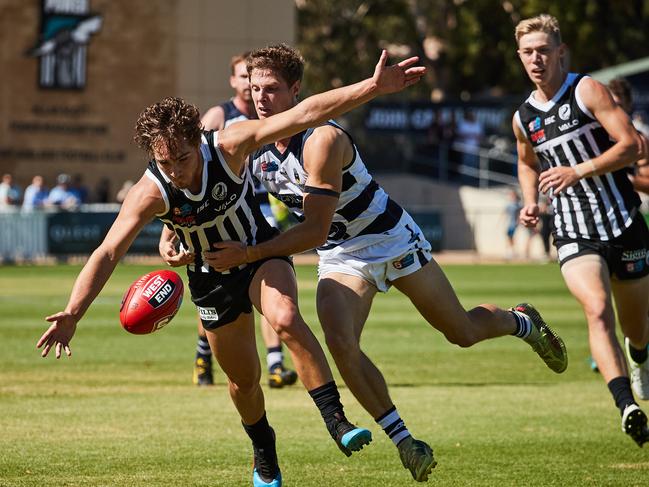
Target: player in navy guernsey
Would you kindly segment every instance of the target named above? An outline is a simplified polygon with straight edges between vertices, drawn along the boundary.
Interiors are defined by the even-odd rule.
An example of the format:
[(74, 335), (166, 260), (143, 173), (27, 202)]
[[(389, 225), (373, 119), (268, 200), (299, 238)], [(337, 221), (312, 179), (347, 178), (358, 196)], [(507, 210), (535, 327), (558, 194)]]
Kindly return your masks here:
[(209, 266), (207, 255), (214, 244), (224, 239), (233, 239), (252, 244), (261, 242), (273, 233), (255, 204), (247, 163), (247, 155), (273, 140), (285, 138), (354, 108), (379, 95), (398, 91), (418, 81), (426, 68), (414, 66), (418, 58), (411, 58), (392, 66), (386, 66), (387, 54), (384, 50), (372, 77), (358, 83), (307, 98), (291, 110), (268, 119), (244, 121), (215, 133), (202, 134), (198, 109), (177, 98), (168, 98), (145, 109), (138, 118), (135, 140), (153, 159), (144, 175), (131, 189), (105, 239), (93, 253), (77, 278), (65, 310), (47, 317), (51, 325), (37, 342), (45, 358), (54, 347), (56, 357), (71, 353), (70, 344), (78, 322), (104, 286), (116, 266), (142, 228), (156, 216), (173, 228), (184, 247), (195, 254), (195, 260), (187, 266), (191, 296), (197, 306), (213, 352), (228, 379), (230, 395), (253, 445), (253, 485), (278, 487), (282, 481), (275, 448), (275, 435), (266, 418), (263, 393), (259, 383), (260, 365), (255, 343), (253, 305), (265, 316), (289, 349), (300, 378), (319, 410), (330, 434), (340, 449), (348, 456), (372, 441), (369, 430), (356, 427), (345, 418), (339, 394), (322, 349), (303, 319), (297, 306), (296, 277), (287, 257), (272, 258), (219, 273)]
[[(201, 119), (204, 130), (221, 130), (236, 122), (257, 118), (252, 100), (245, 60), (249, 52), (233, 56), (230, 63), (231, 74), (229, 82), (235, 93), (231, 100), (209, 109)], [(268, 383), (270, 387), (280, 388), (286, 385), (293, 385), (297, 380), (297, 372), (285, 367), (281, 339), (262, 315), (260, 322), (261, 334), (267, 349), (266, 363), (269, 374)], [(205, 331), (199, 319), (197, 344), (193, 370), (193, 382), (200, 386), (213, 384), (212, 354)], [(195, 255), (177, 247), (178, 243), (173, 231), (165, 229), (162, 234), (160, 244), (160, 253), (165, 262), (174, 267), (187, 265), (193, 261)], [(268, 215), (272, 215), (267, 192), (260, 193), (258, 180), (253, 179), (256, 198), (266, 219), (271, 225), (276, 226)]]
[[(566, 72), (563, 59), (566, 49), (561, 40), (558, 22), (554, 17), (544, 14), (519, 22), (515, 32), (519, 56), (528, 75), (536, 88), (513, 116), (513, 129), (517, 140), (519, 177), (525, 203), (520, 216), (523, 225), (534, 228), (539, 218), (538, 199), (539, 191), (550, 195), (554, 213), (555, 240), (562, 274), (569, 289), (583, 307), (588, 324), (591, 353), (622, 415), (622, 428), (640, 446), (649, 440), (646, 416), (635, 401), (632, 390), (642, 399), (649, 399), (649, 363), (647, 359), (649, 295), (649, 231), (638, 209), (639, 199), (627, 177), (626, 169), (643, 155), (643, 143), (627, 115), (613, 100), (605, 86), (587, 76)], [(616, 325), (611, 293), (614, 298), (634, 381), (630, 383), (624, 353), (616, 337)]]
[[(410, 298), (425, 319), (455, 344), (466, 347), (485, 339), (511, 334), (523, 337), (555, 372), (562, 372), (568, 366), (563, 342), (554, 334), (530, 305), (521, 305), (511, 312), (486, 304), (465, 312), (442, 271), (432, 258), (431, 247), (410, 215), (392, 200), (368, 172), (360, 154), (350, 135), (332, 120), (322, 125), (266, 145), (251, 154), (252, 170), (269, 191), (288, 206), (301, 222), (274, 238), (251, 246), (238, 241), (216, 245), (221, 250), (209, 258), (210, 264), (222, 270), (274, 256), (291, 254), (317, 247), (320, 258), (317, 306), (329, 349), (345, 382), (361, 405), (371, 414), (397, 448), (402, 463), (417, 481), (425, 481), (436, 464), (431, 447), (423, 441), (413, 438), (392, 401), (382, 374), (360, 347), (360, 337), (374, 297), (378, 291), (386, 291), (393, 285)], [(301, 55), (286, 45), (281, 45), (255, 51), (247, 58), (253, 98), (260, 120), (288, 110), (296, 104), (303, 67)]]

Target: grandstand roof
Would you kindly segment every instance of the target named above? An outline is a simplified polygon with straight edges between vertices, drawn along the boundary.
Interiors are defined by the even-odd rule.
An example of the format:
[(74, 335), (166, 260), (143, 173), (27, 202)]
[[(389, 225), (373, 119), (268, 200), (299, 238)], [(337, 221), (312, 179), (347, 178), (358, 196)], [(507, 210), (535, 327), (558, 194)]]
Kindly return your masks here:
[(649, 57), (643, 58), (609, 67), (596, 71), (590, 73), (591, 77), (603, 83), (607, 83), (612, 79), (618, 77), (625, 77), (644, 72), (649, 71)]

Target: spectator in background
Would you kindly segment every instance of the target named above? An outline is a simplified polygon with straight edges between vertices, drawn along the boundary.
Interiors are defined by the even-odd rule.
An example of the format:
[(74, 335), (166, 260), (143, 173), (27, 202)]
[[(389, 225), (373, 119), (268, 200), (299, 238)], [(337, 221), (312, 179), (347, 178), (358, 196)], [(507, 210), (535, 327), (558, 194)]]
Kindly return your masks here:
[(23, 211), (29, 212), (42, 209), (45, 205), (48, 198), (48, 193), (47, 189), (44, 185), (43, 177), (39, 175), (35, 175), (32, 180), (31, 184), (25, 189), (22, 207)]
[(95, 187), (94, 194), (94, 201), (97, 203), (109, 203), (110, 199), (110, 180), (105, 177), (100, 179)]
[(2, 176), (2, 181), (0, 184), (0, 211), (10, 211), (15, 208), (20, 202), (21, 193), (20, 188), (13, 183), (13, 175), (7, 173)]
[(124, 199), (125, 199), (127, 194), (131, 188), (134, 184), (132, 180), (126, 180), (123, 184), (119, 191), (117, 193), (116, 197), (116, 201), (119, 203), (123, 203)]
[(544, 195), (539, 197), (539, 215), (540, 225), (539, 234), (541, 237), (544, 249), (546, 263), (552, 260), (551, 253), (551, 243), (553, 227), (552, 221), (553, 217), (552, 209), (548, 198)]
[(481, 123), (476, 119), (475, 115), (471, 110), (467, 109), (464, 113), (463, 119), (457, 124), (456, 137), (456, 141), (459, 146), (458, 148), (461, 152), (462, 173), (464, 182), (470, 182), (474, 181), (474, 177), (478, 179), (479, 157), (478, 153), (484, 133), (484, 129)]
[(70, 189), (71, 178), (68, 174), (62, 173), (57, 176), (57, 184), (49, 193), (46, 204), (48, 206), (65, 210), (70, 210), (78, 207), (81, 203), (79, 199)]
[(512, 189), (509, 193), (509, 201), (505, 208), (505, 212), (507, 219), (507, 228), (506, 232), (507, 240), (507, 248), (505, 253), (505, 257), (507, 260), (512, 259), (515, 255), (514, 237), (519, 224), (519, 215), (522, 205), (517, 191)]
[(72, 179), (70, 186), (70, 192), (79, 200), (80, 204), (88, 203), (88, 194), (89, 192), (87, 186), (84, 185), (83, 180), (83, 175), (77, 172)]

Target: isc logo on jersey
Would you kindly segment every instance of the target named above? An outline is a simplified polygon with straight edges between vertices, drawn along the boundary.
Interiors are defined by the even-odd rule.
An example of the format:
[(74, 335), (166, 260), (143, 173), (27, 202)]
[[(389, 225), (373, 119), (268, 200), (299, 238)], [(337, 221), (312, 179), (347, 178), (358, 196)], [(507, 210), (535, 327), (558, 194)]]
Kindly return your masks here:
[(170, 280), (166, 280), (159, 276), (156, 277), (142, 292), (142, 296), (147, 299), (148, 302), (152, 307), (157, 308), (165, 303), (173, 293), (176, 287), (174, 283)]

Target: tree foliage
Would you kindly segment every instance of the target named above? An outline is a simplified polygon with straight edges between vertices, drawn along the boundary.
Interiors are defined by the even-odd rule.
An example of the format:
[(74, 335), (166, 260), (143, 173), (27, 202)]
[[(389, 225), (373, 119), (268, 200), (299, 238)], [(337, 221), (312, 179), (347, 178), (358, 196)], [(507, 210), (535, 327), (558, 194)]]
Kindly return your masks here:
[(426, 81), (402, 95), (419, 98), (446, 98), (519, 93), (528, 89), (529, 85), (516, 54), (514, 28), (519, 20), (546, 12), (557, 17), (561, 26), (563, 39), (570, 49), (570, 70), (587, 72), (648, 56), (649, 50), (646, 35), (649, 30), (649, 0), (345, 0), (295, 0), (298, 11), (298, 45), (307, 61), (304, 85), (306, 90), (315, 92), (355, 81), (371, 73), (382, 48), (387, 48), (393, 60), (416, 54), (429, 69)]

